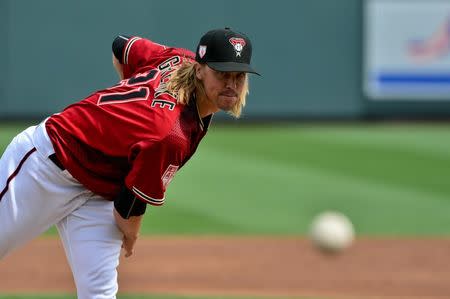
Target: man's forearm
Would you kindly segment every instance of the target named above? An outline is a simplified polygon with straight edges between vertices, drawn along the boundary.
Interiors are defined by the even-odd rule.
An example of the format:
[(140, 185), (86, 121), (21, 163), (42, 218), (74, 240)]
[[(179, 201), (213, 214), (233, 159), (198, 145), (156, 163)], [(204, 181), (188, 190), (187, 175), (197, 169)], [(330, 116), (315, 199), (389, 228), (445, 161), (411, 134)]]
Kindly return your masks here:
[(117, 224), (122, 233), (128, 237), (137, 237), (137, 236), (139, 232), (143, 215), (139, 216), (132, 216), (128, 219), (124, 219), (114, 208), (114, 214), (116, 221)]
[(123, 80), (124, 78), (123, 67), (122, 65), (115, 56), (113, 53), (112, 58), (112, 62), (114, 67), (116, 71), (119, 76), (120, 80)]
[(143, 216), (144, 215), (138, 216), (132, 216), (128, 219), (124, 219), (114, 208), (114, 216), (119, 230), (124, 234), (122, 247), (125, 251), (125, 257), (130, 257), (133, 253), (135, 244), (139, 235), (140, 228)]

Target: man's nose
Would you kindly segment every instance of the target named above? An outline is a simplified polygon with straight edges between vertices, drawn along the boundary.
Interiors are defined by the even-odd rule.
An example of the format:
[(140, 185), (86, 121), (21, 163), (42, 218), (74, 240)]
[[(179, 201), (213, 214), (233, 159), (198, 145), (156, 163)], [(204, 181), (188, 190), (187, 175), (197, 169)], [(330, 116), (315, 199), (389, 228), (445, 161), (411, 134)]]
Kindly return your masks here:
[(237, 84), (237, 82), (236, 77), (231, 75), (232, 74), (229, 74), (225, 77), (226, 81), (226, 87), (232, 88), (235, 89)]

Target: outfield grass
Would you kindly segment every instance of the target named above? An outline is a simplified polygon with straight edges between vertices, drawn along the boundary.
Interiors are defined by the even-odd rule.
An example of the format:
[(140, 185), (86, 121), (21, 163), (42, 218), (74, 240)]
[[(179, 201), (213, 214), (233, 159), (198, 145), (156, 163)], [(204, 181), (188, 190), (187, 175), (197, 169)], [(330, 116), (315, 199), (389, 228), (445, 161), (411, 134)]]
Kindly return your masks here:
[[(143, 226), (143, 234), (262, 234), (289, 235), (306, 234), (313, 216), (323, 210), (334, 209), (345, 213), (352, 219), (359, 235), (415, 236), (446, 235), (450, 234), (450, 183), (450, 125), (371, 125), (363, 124), (341, 125), (302, 125), (258, 126), (214, 126), (188, 165), (177, 173), (166, 195), (166, 204), (161, 207), (149, 207)], [(4, 148), (15, 133), (26, 125), (0, 125), (0, 149)]]

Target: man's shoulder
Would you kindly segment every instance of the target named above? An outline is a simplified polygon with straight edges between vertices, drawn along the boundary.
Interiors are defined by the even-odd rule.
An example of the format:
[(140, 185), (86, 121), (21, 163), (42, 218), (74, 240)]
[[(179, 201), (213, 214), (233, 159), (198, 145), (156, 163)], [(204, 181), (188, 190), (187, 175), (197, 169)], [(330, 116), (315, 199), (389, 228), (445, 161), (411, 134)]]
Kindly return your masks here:
[(191, 51), (187, 49), (183, 48), (172, 48), (174, 53), (175, 53), (181, 56), (186, 59), (193, 60), (195, 59), (195, 54)]

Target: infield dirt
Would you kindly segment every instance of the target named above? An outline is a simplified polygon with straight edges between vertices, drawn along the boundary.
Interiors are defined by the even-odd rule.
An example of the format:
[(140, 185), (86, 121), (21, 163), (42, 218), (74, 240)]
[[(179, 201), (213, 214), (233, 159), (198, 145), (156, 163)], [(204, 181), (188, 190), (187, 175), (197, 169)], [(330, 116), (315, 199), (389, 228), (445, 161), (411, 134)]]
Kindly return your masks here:
[[(120, 293), (159, 293), (193, 295), (309, 296), (319, 296), (329, 298), (356, 298), (365, 299), (380, 298), (437, 299), (450, 298), (450, 239), (358, 239), (352, 247), (341, 255), (327, 256), (315, 250), (307, 240), (295, 238), (267, 237), (151, 237), (138, 240), (135, 255), (127, 259), (122, 258), (119, 273)], [(0, 293), (75, 293), (74, 283), (59, 240), (52, 238), (40, 238), (19, 249), (0, 262)]]

